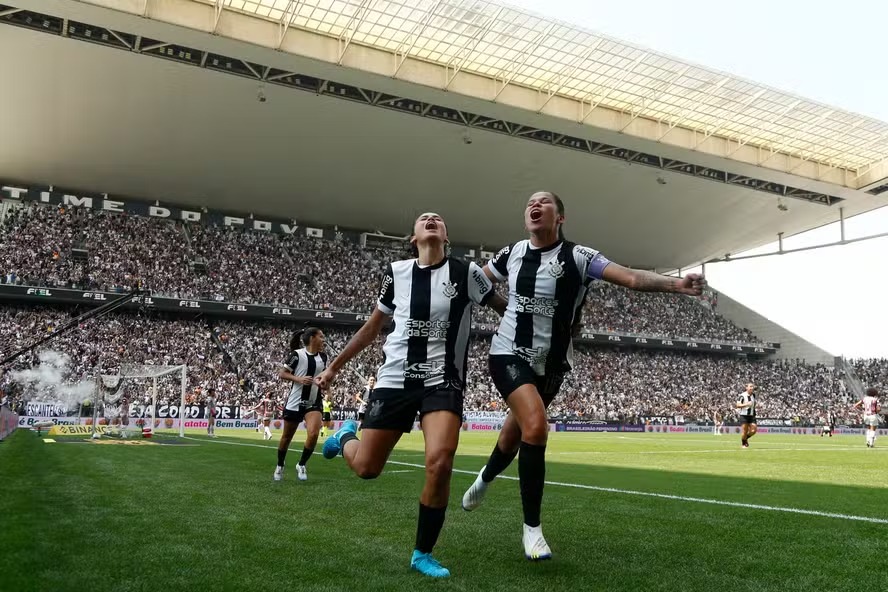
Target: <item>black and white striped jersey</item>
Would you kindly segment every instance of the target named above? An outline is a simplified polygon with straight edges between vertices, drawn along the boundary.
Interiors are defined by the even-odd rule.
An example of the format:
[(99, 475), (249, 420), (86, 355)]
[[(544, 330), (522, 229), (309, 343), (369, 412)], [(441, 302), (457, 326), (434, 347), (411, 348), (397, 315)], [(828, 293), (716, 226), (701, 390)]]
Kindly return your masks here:
[(413, 389), (436, 386), (446, 383), (460, 389), (464, 388), (470, 329), (472, 304), (484, 304), (494, 294), (492, 283), (478, 265), (446, 257), (441, 263), (431, 266), (420, 266), (416, 259), (398, 261), (391, 264), (383, 277), (378, 304), (380, 311), (393, 316), (394, 327), (383, 345), (384, 361), (378, 372), (376, 388)]
[(543, 248), (535, 248), (525, 239), (502, 249), (488, 264), (489, 271), (501, 281), (508, 280), (509, 298), (506, 312), (491, 342), (490, 355), (516, 355), (529, 363), (537, 375), (570, 371), (573, 363), (571, 332), (572, 324), (580, 311), (590, 282), (600, 278), (609, 261), (597, 251), (565, 241)]
[(739, 409), (738, 410), (739, 415), (746, 416), (755, 417), (756, 397), (754, 394), (750, 394), (743, 390), (738, 399), (738, 404), (746, 404), (752, 402), (751, 406)]
[(368, 388), (370, 387), (365, 387), (363, 394), (361, 396), (361, 401), (358, 408), (358, 413), (366, 413), (367, 403), (372, 395), (374, 389)]
[[(315, 354), (309, 354), (305, 348), (301, 348), (292, 352), (283, 364), (284, 369), (297, 376), (304, 376), (315, 377), (322, 373), (327, 367), (328, 355), (324, 352), (319, 352)], [(297, 411), (304, 408), (320, 407), (320, 389), (316, 384), (304, 385), (297, 383), (293, 383), (285, 406), (287, 410)]]

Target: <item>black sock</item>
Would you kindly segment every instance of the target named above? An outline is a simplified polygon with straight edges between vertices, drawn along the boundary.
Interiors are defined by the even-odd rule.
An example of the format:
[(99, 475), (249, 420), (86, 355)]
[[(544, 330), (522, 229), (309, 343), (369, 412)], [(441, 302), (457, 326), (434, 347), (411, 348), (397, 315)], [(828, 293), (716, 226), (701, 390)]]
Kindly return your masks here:
[(302, 452), (300, 460), (298, 463), (300, 465), (305, 466), (305, 465), (311, 456), (314, 451), (314, 448), (305, 447)]
[(445, 519), (446, 508), (433, 508), (420, 503), (415, 548), (423, 553), (431, 553), (437, 541)]
[(545, 445), (537, 445), (521, 442), (519, 461), (519, 478), (521, 495), (524, 514), (524, 523), (532, 527), (540, 526), (540, 516), (545, 476)]
[(346, 444), (353, 440), (359, 440), (355, 434), (349, 433), (345, 433), (340, 436), (340, 450), (344, 450)]
[(482, 473), (482, 480), (489, 483), (509, 466), (516, 456), (518, 451), (504, 453), (497, 444), (492, 452)]
[(283, 467), (285, 463), (285, 459), (287, 454), (287, 448), (278, 448), (278, 466)]

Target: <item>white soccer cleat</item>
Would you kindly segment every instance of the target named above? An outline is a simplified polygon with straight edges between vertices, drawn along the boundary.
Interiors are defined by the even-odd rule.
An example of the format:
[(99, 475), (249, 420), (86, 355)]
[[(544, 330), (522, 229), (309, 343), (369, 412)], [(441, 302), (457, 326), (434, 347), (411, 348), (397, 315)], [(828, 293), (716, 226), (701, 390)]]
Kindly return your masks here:
[(482, 503), (488, 487), (489, 483), (483, 481), (482, 476), (485, 466), (481, 470), (473, 483), (464, 494), (462, 501), (462, 508), (466, 511), (471, 511), (478, 508)]
[(273, 477), (274, 481), (281, 481), (282, 479), (284, 467), (280, 466), (278, 466), (275, 470), (274, 475)]
[(523, 540), (524, 550), (526, 558), (532, 561), (537, 561), (551, 559), (552, 555), (551, 550), (544, 538), (542, 533), (541, 526), (533, 527), (523, 524)]
[(307, 479), (307, 474), (306, 467), (303, 465), (297, 465), (297, 476), (300, 481), (306, 481)]

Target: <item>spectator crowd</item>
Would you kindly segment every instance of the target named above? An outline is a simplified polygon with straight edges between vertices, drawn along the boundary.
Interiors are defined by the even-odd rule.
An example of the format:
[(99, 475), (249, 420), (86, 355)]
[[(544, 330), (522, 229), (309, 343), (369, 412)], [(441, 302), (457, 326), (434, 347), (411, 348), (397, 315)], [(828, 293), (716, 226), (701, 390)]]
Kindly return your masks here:
[[(138, 286), (156, 295), (366, 313), (373, 305), (381, 272), (396, 254), (363, 249), (351, 242), (178, 222), (81, 208), (69, 208), (32, 203), (11, 209), (0, 228), (0, 283), (44, 287), (65, 287), (95, 291), (125, 291)], [(829, 410), (839, 418), (848, 418), (849, 396), (837, 371), (822, 366), (670, 352), (622, 350), (578, 346), (574, 367), (552, 409), (552, 415), (612, 420), (681, 415), (690, 419), (707, 419), (716, 411), (728, 417), (737, 394), (749, 380), (760, 385), (760, 415), (814, 420)], [(114, 375), (123, 364), (188, 365), (188, 399), (198, 402), (209, 385), (217, 389), (221, 402), (250, 407), (266, 394), (280, 401), (288, 388), (276, 376), (278, 364), (286, 355), (292, 328), (282, 324), (180, 319), (153, 312), (114, 314), (87, 322), (46, 346), (68, 354), (72, 362), (68, 378), (79, 381), (100, 372)], [(583, 312), (584, 330), (674, 338), (684, 337), (735, 343), (756, 343), (757, 337), (718, 314), (710, 299), (699, 300), (680, 295), (637, 293), (598, 281), (591, 286)], [(68, 321), (75, 313), (61, 309), (0, 306), (0, 354), (8, 354)], [(466, 410), (503, 410), (503, 403), (488, 377), (486, 360), (489, 340), (478, 336), (471, 343)], [(338, 407), (352, 407), (365, 379), (382, 363), (379, 343), (354, 361), (332, 389)], [(863, 382), (883, 388), (888, 384), (888, 361), (860, 360), (853, 364)], [(7, 373), (0, 377), (0, 389), (9, 400), (25, 396)], [(489, 309), (476, 310), (476, 323), (496, 326), (497, 318)], [(327, 340), (341, 348), (350, 332), (330, 329)], [(170, 380), (163, 393), (164, 400), (177, 401), (179, 385)], [(133, 398), (148, 397), (144, 381), (133, 381)], [(12, 370), (35, 364), (34, 356), (25, 356)]]
[[(830, 368), (801, 362), (757, 361), (703, 354), (577, 346), (573, 372), (567, 375), (560, 395), (551, 408), (551, 416), (626, 421), (638, 421), (648, 417), (683, 416), (686, 421), (708, 420), (716, 410), (721, 416), (733, 417), (732, 405), (748, 381), (758, 384), (760, 417), (798, 417), (801, 422), (815, 422), (829, 411), (841, 421), (854, 421), (853, 402), (838, 372)], [(188, 365), (187, 388), (189, 402), (200, 402), (207, 387), (215, 386), (219, 403), (253, 407), (265, 393), (282, 403), (289, 386), (277, 378), (277, 366), (286, 356), (293, 328), (281, 324), (222, 320), (210, 326), (206, 321), (174, 319), (159, 313), (115, 314), (88, 321), (44, 347), (67, 354), (72, 361), (68, 379), (73, 381), (91, 378), (99, 368), (103, 374), (115, 374), (123, 365)], [(6, 355), (67, 322), (75, 313), (56, 309), (2, 306), (0, 310), (0, 354)], [(467, 411), (505, 410), (502, 400), (493, 385), (487, 369), (488, 338), (473, 338), (470, 348), (465, 407)], [(342, 372), (332, 391), (336, 408), (356, 407), (354, 396), (363, 390), (364, 378), (373, 374), (381, 362), (381, 338)], [(161, 384), (160, 402), (178, 402), (180, 388), (177, 374)], [(9, 372), (0, 377), (0, 390), (14, 401), (28, 396), (14, 384)], [(353, 331), (325, 330), (328, 343), (340, 350)], [(146, 381), (133, 381), (133, 401), (151, 400)], [(858, 362), (884, 378), (888, 362), (868, 360)], [(36, 364), (34, 355), (18, 359), (13, 370)]]
[[(94, 291), (124, 291), (139, 286), (156, 294), (180, 298), (275, 305), (349, 312), (367, 312), (372, 309), (381, 273), (393, 255), (365, 249), (349, 241), (312, 238), (302, 233), (282, 235), (230, 227), (217, 227), (87, 209), (30, 204), (11, 210), (0, 230), (0, 283), (46, 287), (64, 287)], [(756, 343), (756, 337), (718, 314), (710, 305), (684, 295), (637, 293), (599, 281), (592, 285), (583, 313), (584, 330), (673, 338), (685, 337), (736, 343)], [(487, 309), (477, 310), (475, 322), (495, 326), (497, 316)], [(85, 258), (75, 258), (75, 249), (81, 249)]]

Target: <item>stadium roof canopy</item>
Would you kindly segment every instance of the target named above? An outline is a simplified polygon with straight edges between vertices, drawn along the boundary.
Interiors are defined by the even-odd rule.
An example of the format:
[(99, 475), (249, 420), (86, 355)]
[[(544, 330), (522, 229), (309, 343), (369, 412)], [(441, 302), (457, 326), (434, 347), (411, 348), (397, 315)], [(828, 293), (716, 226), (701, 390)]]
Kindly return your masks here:
[(521, 236), (521, 203), (537, 188), (555, 189), (567, 200), (569, 235), (631, 265), (673, 269), (749, 248), (888, 204), (888, 125), (569, 25), (482, 0), (111, 0), (0, 0), (1, 29), (0, 53), (19, 57), (0, 64), (2, 80), (18, 82), (0, 98), (0, 178), (135, 196), (402, 233), (418, 211), (436, 209), (447, 217), (454, 241), (498, 246)]

